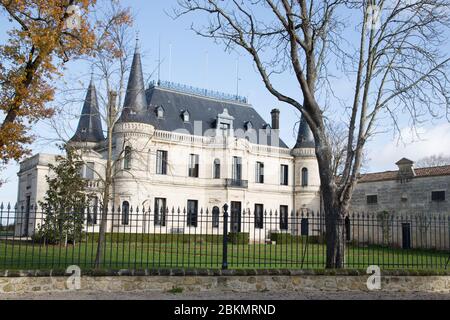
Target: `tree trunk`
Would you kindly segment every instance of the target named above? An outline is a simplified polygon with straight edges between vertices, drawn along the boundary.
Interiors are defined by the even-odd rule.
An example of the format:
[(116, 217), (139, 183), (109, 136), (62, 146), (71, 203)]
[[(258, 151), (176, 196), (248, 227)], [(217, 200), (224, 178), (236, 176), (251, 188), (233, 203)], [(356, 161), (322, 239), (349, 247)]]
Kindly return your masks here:
[(323, 202), (323, 208), (325, 216), (326, 259), (326, 268), (344, 268), (345, 246), (345, 240), (344, 229), (346, 210), (342, 202), (338, 199), (336, 183), (332, 168), (330, 167), (331, 151), (330, 147), (325, 136), (320, 136), (316, 135), (316, 154), (318, 162), (321, 182), (321, 194)]
[(115, 116), (115, 104), (117, 95), (113, 92), (110, 92), (109, 99), (108, 122), (107, 134), (108, 152), (106, 166), (104, 183), (103, 200), (101, 220), (98, 240), (96, 257), (94, 265), (96, 269), (100, 268), (102, 264), (103, 255), (103, 251), (105, 242), (108, 218), (108, 208), (110, 196), (110, 188), (112, 184), (112, 145), (113, 127)]
[(108, 217), (108, 213), (109, 207), (108, 209), (109, 189), (109, 184), (105, 182), (105, 191), (103, 194), (104, 199), (103, 202), (100, 227), (99, 234), (99, 236), (97, 246), (97, 251), (94, 266), (97, 269), (101, 267), (103, 260), (103, 249), (105, 242), (106, 233)]
[(326, 268), (330, 269), (339, 268), (343, 268), (345, 260), (345, 236), (344, 232), (345, 230), (344, 225), (345, 219), (342, 214), (340, 208), (335, 207), (331, 207), (326, 209), (325, 213), (326, 233)]

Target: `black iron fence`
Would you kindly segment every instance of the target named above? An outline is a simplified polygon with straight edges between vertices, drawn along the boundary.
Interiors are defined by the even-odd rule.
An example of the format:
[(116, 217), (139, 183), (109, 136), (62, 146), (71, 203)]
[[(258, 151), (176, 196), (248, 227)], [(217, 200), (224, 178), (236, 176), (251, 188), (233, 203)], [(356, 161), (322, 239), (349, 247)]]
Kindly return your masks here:
[[(0, 204), (0, 269), (53, 269), (76, 265), (85, 268), (91, 268), (95, 265), (100, 226), (103, 215), (106, 222), (106, 234), (101, 257), (101, 267), (111, 269), (194, 268), (252, 268), (256, 269), (279, 268), (302, 269), (324, 269), (326, 260), (325, 221), (323, 214), (306, 210), (290, 211), (284, 206), (269, 210), (258, 204), (250, 209), (243, 209), (235, 203), (221, 207), (200, 208), (197, 201), (189, 201), (187, 208), (168, 208), (164, 201), (158, 200), (152, 208), (131, 206), (125, 202), (123, 206), (103, 212), (100, 208), (91, 207), (80, 210), (45, 212), (33, 204), (21, 208)], [(371, 265), (394, 269), (446, 269), (449, 263), (450, 249), (450, 216), (443, 214), (413, 214), (409, 215), (352, 213), (345, 220), (343, 239), (345, 243), (345, 268), (364, 269)]]

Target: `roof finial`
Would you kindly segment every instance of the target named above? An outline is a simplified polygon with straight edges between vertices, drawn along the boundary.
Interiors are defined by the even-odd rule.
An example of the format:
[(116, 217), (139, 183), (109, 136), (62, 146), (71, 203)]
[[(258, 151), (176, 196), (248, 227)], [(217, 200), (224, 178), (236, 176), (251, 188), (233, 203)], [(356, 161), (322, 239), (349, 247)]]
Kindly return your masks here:
[(90, 84), (92, 85), (94, 81), (94, 66), (92, 63), (91, 67), (91, 71)]
[(140, 42), (139, 35), (139, 31), (136, 31), (136, 43), (135, 52), (138, 53), (140, 52)]

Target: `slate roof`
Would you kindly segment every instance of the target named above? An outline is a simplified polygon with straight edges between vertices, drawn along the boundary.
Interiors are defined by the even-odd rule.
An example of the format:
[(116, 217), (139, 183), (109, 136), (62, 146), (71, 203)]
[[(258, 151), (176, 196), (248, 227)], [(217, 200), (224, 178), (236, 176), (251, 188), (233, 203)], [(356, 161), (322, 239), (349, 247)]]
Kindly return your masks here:
[(294, 148), (315, 148), (315, 141), (311, 130), (305, 118), (302, 115), (300, 122), (298, 135), (296, 144)]
[[(257, 132), (267, 126), (266, 122), (251, 105), (243, 103), (239, 101), (223, 100), (179, 91), (159, 86), (151, 86), (146, 92), (146, 98), (148, 106), (146, 111), (133, 113), (124, 112), (121, 117), (121, 121), (133, 121), (147, 123), (154, 125), (156, 129), (166, 131), (177, 131), (182, 133), (180, 129), (192, 135), (204, 135), (207, 130), (211, 131), (216, 128), (216, 122), (218, 115), (223, 113), (226, 108), (229, 114), (234, 117), (233, 126), (234, 130), (241, 129), (243, 133), (246, 129), (246, 122), (251, 121), (253, 127)], [(267, 139), (260, 139), (259, 134), (256, 134), (257, 138), (257, 144), (271, 145), (273, 130), (269, 129)], [(156, 109), (161, 106), (164, 110), (164, 118), (158, 119)], [(201, 132), (194, 132), (194, 122), (201, 122)], [(188, 122), (184, 122), (182, 116), (183, 111), (188, 111), (190, 116)], [(278, 139), (279, 143), (277, 146), (284, 148), (289, 148), (281, 139)]]
[(73, 142), (100, 142), (106, 139), (105, 138), (103, 132), (98, 103), (97, 95), (95, 86), (93, 80), (91, 79), (82, 110), (77, 129), (74, 135), (70, 141)]
[[(139, 45), (137, 41), (125, 98), (123, 111), (119, 121), (124, 122), (140, 122), (154, 125), (156, 129), (166, 131), (183, 131), (193, 135), (212, 135), (216, 125), (218, 115), (224, 113), (225, 108), (233, 119), (233, 129), (240, 132), (240, 136), (245, 136), (247, 125), (250, 120), (255, 131), (251, 131), (251, 142), (266, 145), (272, 145), (272, 141), (274, 146), (285, 148), (289, 148), (279, 137), (279, 130), (272, 130), (259, 114), (241, 97), (230, 98), (230, 95), (223, 95), (215, 96), (198, 94), (198, 92), (209, 92), (205, 90), (187, 92), (170, 86), (153, 85), (145, 91)], [(162, 107), (164, 110), (164, 117), (158, 119), (156, 109)], [(189, 121), (183, 121), (182, 113), (189, 111)], [(201, 130), (194, 129), (194, 122), (201, 122)], [(261, 129), (265, 130), (266, 134), (261, 138)]]
[[(365, 174), (360, 177), (359, 183), (364, 183), (382, 181), (397, 180), (399, 173), (398, 169), (397, 171), (389, 171), (374, 173)], [(420, 168), (414, 168), (415, 173), (415, 177), (429, 177), (442, 176), (446, 176), (450, 175), (450, 165), (445, 166), (436, 167)]]
[(124, 101), (124, 112), (139, 112), (146, 109), (147, 104), (145, 96), (145, 89), (141, 58), (139, 44), (137, 40), (136, 46), (129, 77), (127, 89)]

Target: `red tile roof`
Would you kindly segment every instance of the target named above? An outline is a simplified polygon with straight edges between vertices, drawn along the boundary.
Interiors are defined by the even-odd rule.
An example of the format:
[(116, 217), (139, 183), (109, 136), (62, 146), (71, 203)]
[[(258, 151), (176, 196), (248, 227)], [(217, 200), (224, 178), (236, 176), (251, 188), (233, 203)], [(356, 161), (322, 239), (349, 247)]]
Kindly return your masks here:
[[(394, 180), (398, 179), (398, 171), (386, 171), (384, 172), (370, 173), (361, 175), (360, 180), (359, 178), (359, 183), (363, 183), (379, 181)], [(434, 167), (422, 168), (415, 168), (416, 177), (426, 177), (441, 176), (445, 176), (450, 175), (450, 165), (445, 166)]]

